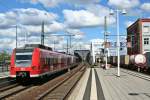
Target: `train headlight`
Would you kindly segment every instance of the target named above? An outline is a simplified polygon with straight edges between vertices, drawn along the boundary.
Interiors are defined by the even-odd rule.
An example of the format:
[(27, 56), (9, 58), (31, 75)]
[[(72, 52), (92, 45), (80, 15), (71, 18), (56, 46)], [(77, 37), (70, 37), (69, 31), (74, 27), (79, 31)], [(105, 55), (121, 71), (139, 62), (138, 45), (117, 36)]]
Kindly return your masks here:
[(32, 66), (32, 68), (31, 66), (32, 70), (36, 70), (36, 66)]

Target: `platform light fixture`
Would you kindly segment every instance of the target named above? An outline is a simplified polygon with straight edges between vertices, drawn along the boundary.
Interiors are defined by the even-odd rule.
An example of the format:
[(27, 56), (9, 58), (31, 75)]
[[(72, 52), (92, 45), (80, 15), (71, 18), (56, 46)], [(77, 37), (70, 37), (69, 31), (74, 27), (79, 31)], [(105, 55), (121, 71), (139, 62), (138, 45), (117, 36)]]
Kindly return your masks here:
[(110, 11), (110, 15), (114, 15), (114, 12), (116, 12), (116, 19), (117, 33), (117, 55), (118, 61), (117, 65), (118, 71), (117, 72), (117, 76), (120, 77), (120, 40), (119, 37), (120, 39), (119, 34), (119, 28), (120, 30), (119, 23), (119, 15), (120, 11), (122, 14), (126, 14), (126, 10), (125, 9), (121, 10), (117, 9), (115, 10), (111, 9)]

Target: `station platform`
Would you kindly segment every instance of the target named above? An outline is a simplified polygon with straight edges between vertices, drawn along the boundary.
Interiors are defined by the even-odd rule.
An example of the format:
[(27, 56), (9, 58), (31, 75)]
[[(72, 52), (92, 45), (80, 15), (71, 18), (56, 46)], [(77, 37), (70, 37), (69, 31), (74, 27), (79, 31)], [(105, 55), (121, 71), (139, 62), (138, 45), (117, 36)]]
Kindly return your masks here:
[(9, 72), (0, 72), (0, 79), (7, 78), (9, 77)]
[[(119, 77), (117, 77), (117, 68), (112, 68), (105, 70), (101, 68), (88, 68), (81, 79), (78, 83), (76, 87), (73, 91), (68, 100), (150, 100), (150, 81), (144, 79), (128, 74), (121, 71), (121, 76)], [(123, 70), (122, 68), (121, 70)]]

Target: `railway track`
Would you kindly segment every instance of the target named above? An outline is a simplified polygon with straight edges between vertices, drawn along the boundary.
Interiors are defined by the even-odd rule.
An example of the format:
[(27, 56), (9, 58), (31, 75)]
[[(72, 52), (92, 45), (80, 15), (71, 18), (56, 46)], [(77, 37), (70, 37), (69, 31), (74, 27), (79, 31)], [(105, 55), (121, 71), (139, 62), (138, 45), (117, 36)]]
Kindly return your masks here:
[(0, 92), (0, 100), (6, 99), (13, 96), (14, 95), (29, 88), (33, 85), (28, 86), (24, 86), (16, 84), (6, 89), (2, 90), (2, 92)]
[(121, 69), (121, 72), (123, 72), (131, 75), (145, 80), (150, 81), (150, 76), (140, 73), (132, 71), (125, 69)]
[(8, 90), (17, 86), (19, 86), (19, 84), (15, 83), (16, 84), (11, 84), (7, 86), (0, 88), (0, 93), (4, 91)]
[(67, 97), (76, 85), (80, 79), (84, 72), (84, 68), (85, 70), (84, 66), (80, 71), (72, 75), (64, 80), (63, 80), (57, 84), (52, 88), (48, 90), (42, 94), (37, 97), (36, 100), (49, 100), (53, 99), (58, 100), (63, 100), (67, 98)]
[(14, 79), (7, 79), (9, 78), (5, 79), (4, 81), (4, 79), (0, 81), (0, 89), (4, 87), (6, 87), (12, 84), (15, 84), (16, 82), (16, 80)]
[[(9, 100), (35, 100), (39, 99), (39, 100), (43, 99), (42, 100), (47, 97), (49, 93), (51, 94), (52, 92), (57, 91), (58, 94), (61, 93), (62, 96), (63, 94), (63, 98), (67, 98), (67, 97), (74, 87), (76, 83), (77, 83), (80, 78), (78, 77), (81, 77), (84, 71), (83, 65), (85, 68), (84, 64), (81, 64), (81, 65), (73, 69), (66, 73), (51, 80), (43, 84), (36, 86), (31, 87), (31, 88), (21, 92), (11, 97), (7, 98)], [(56, 100), (58, 99), (56, 98), (55, 98)], [(60, 96), (56, 96), (58, 97)]]

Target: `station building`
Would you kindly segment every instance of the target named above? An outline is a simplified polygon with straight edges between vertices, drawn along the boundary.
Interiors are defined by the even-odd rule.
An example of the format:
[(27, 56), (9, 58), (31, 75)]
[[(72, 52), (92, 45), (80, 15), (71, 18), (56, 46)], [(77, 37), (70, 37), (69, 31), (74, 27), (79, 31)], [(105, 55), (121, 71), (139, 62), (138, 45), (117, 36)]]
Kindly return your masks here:
[(139, 19), (127, 28), (127, 41), (130, 45), (131, 46), (127, 48), (127, 54), (131, 55), (134, 54), (140, 54), (138, 53), (143, 54), (147, 52), (150, 52), (150, 18), (142, 18), (144, 19)]

